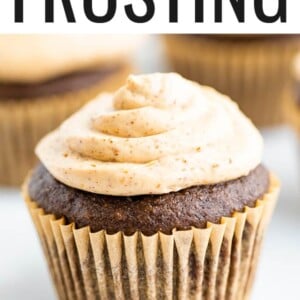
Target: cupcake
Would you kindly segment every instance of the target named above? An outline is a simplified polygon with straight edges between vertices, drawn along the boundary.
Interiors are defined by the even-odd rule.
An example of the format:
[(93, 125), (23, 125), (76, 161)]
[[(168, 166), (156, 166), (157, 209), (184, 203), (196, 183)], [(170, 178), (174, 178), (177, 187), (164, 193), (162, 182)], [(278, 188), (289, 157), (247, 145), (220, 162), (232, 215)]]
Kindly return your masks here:
[(294, 93), (293, 95), (294, 97), (287, 102), (285, 106), (286, 119), (289, 124), (291, 124), (296, 131), (300, 138), (300, 54), (298, 54), (294, 62), (293, 68), (294, 74), (294, 84), (293, 89)]
[(42, 139), (35, 150), (41, 162), (30, 174), (23, 187), (23, 193), (41, 241), (57, 291), (60, 299), (210, 299), (246, 299), (250, 293), (263, 237), (277, 198), (279, 184), (275, 176), (261, 165), (263, 142), (259, 132), (230, 99), (212, 89), (187, 80), (174, 73), (130, 76), (126, 84), (113, 94), (102, 94), (64, 122), (59, 128)]
[(33, 167), (35, 160), (33, 153), (36, 144), (42, 136), (54, 129), (67, 117), (100, 92), (104, 90), (114, 90), (123, 83), (128, 75), (132, 70), (128, 57), (136, 46), (139, 39), (133, 36), (129, 37), (92, 35), (88, 36), (72, 35), (27, 35), (23, 36), (11, 35), (2, 35), (0, 39), (0, 55), (1, 59), (0, 72), (0, 185), (20, 185), (29, 169)]
[(211, 85), (236, 100), (244, 113), (258, 126), (269, 126), (279, 124), (284, 121), (284, 110), (282, 105), (292, 97), (290, 93), (291, 77), (290, 67), (295, 54), (300, 48), (300, 38), (294, 36), (248, 35), (171, 35), (165, 37), (167, 55), (173, 68), (187, 77), (203, 84)]

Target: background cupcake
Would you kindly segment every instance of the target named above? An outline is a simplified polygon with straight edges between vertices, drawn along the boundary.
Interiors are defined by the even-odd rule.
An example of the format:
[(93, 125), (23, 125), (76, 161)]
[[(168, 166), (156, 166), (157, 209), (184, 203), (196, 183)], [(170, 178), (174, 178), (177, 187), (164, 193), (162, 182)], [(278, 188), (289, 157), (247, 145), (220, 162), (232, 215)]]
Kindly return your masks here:
[(297, 132), (300, 137), (300, 55), (298, 54), (294, 62), (293, 69), (294, 75), (293, 80), (294, 78), (293, 85), (293, 96), (295, 96), (285, 103), (285, 110), (287, 122), (290, 123)]
[(276, 178), (260, 164), (263, 145), (261, 137), (252, 124), (229, 99), (213, 90), (185, 80), (176, 74), (156, 74), (129, 77), (127, 84), (114, 95), (106, 94), (93, 101), (62, 124), (60, 128), (44, 138), (36, 149), (42, 164), (35, 169), (24, 186), (24, 195), (41, 240), (56, 287), (60, 298), (92, 298), (100, 296), (108, 299), (137, 298), (162, 299), (189, 299), (193, 297), (205, 299), (246, 299), (249, 295), (263, 236), (277, 197), (278, 185)]
[(101, 91), (114, 89), (121, 84), (132, 69), (129, 56), (138, 45), (140, 39), (136, 37), (92, 35), (88, 36), (72, 35), (27, 35), (23, 36), (9, 35), (0, 37), (0, 141), (1, 145), (0, 152), (0, 185), (17, 185), (21, 183), (27, 171), (33, 166), (35, 159), (33, 153), (34, 147), (38, 140), (45, 134), (56, 127), (64, 119), (86, 102), (94, 97)]
[(299, 51), (300, 39), (296, 36), (248, 35), (250, 36), (228, 35), (170, 35), (165, 37), (167, 55), (174, 69), (189, 78), (214, 87), (224, 93), (229, 95), (238, 102), (243, 112), (258, 126), (268, 126), (282, 123), (284, 119), (284, 102), (290, 100), (292, 96), (291, 89), (292, 74), (290, 68), (295, 54)]

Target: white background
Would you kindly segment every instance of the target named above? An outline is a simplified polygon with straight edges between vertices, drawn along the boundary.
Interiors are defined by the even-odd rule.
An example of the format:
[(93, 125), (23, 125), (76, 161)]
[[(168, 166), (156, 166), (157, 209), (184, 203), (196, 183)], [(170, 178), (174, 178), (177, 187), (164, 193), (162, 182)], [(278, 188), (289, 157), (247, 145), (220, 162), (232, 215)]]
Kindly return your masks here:
[[(152, 20), (143, 24), (136, 24), (132, 22), (127, 18), (123, 7), (128, 4), (133, 4), (136, 14), (144, 15), (146, 7), (142, 0), (117, 0), (117, 11), (115, 16), (110, 22), (103, 24), (96, 24), (89, 21), (84, 14), (83, 4), (84, 0), (70, 0), (72, 5), (76, 20), (76, 24), (68, 24), (63, 9), (61, 0), (54, 0), (55, 6), (55, 24), (45, 24), (45, 5), (43, 0), (24, 0), (24, 23), (20, 24), (14, 23), (14, 1), (6, 1), (2, 0), (0, 3), (0, 33), (61, 33), (66, 32), (71, 33), (89, 33), (93, 32), (104, 33), (300, 33), (299, 18), (300, 20), (300, 1), (296, 0), (287, 0), (287, 23), (282, 23), (278, 22), (271, 24), (267, 24), (262, 22), (256, 17), (254, 7), (254, 0), (245, 0), (245, 24), (239, 23), (234, 13), (229, 0), (223, 0), (223, 22), (220, 24), (214, 22), (214, 14), (215, 6), (213, 0), (204, 0), (204, 23), (195, 24), (194, 20), (195, 10), (195, 0), (178, 0), (179, 6), (179, 15), (177, 24), (169, 23), (169, 0), (154, 0), (155, 6), (155, 14)], [(264, 7), (266, 15), (272, 15), (277, 11), (278, 5), (278, 0), (263, 0)], [(107, 6), (107, 1), (103, 0), (102, 1), (94, 0), (94, 10), (95, 14), (101, 15), (105, 14)]]

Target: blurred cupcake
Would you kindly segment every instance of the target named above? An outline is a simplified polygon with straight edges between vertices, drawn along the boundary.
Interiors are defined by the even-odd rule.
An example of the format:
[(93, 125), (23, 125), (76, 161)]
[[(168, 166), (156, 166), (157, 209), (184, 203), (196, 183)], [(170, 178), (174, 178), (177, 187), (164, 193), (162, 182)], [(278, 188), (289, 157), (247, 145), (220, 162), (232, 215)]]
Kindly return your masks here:
[(300, 54), (298, 54), (295, 60), (294, 65), (293, 72), (294, 70), (294, 87), (293, 92), (294, 90), (293, 98), (289, 100), (291, 101), (286, 102), (285, 108), (287, 122), (290, 123), (297, 132), (300, 138)]
[(31, 174), (24, 186), (24, 195), (41, 240), (60, 299), (103, 299), (241, 299), (246, 299), (250, 292), (262, 240), (276, 200), (279, 187), (277, 179), (261, 164), (263, 144), (260, 134), (232, 101), (214, 90), (186, 80), (176, 74), (151, 74), (153, 75), (130, 76), (126, 85), (113, 95), (106, 93), (88, 104), (62, 124), (60, 128), (46, 136), (38, 145), (36, 152), (42, 162)]
[(101, 91), (114, 89), (121, 84), (132, 70), (129, 56), (138, 44), (138, 37), (91, 35), (87, 36), (75, 35), (28, 35), (20, 36), (14, 35), (6, 36), (2, 35), (0, 39), (0, 142), (0, 185), (18, 185), (23, 181), (24, 177), (35, 161), (34, 154), (34, 147), (40, 138), (48, 132), (58, 126), (62, 121), (86, 102), (94, 97)]
[(243, 112), (258, 126), (268, 126), (282, 123), (284, 120), (283, 103), (291, 98), (291, 94), (286, 92), (290, 90), (291, 80), (290, 66), (295, 54), (300, 49), (300, 38), (294, 36), (238, 35), (170, 35), (165, 37), (166, 47), (167, 54), (174, 69), (189, 78), (204, 84), (210, 85), (237, 100)]

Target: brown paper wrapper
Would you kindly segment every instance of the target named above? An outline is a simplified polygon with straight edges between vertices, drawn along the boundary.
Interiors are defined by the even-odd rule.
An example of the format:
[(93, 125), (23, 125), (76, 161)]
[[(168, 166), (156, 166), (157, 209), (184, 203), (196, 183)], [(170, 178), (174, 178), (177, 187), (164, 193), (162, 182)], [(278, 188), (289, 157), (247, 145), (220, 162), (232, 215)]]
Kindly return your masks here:
[(285, 103), (285, 114), (287, 123), (291, 125), (296, 131), (298, 135), (299, 139), (300, 137), (300, 104), (297, 103), (297, 101), (296, 96), (294, 99)]
[(284, 102), (290, 98), (290, 94), (285, 91), (291, 89), (292, 79), (292, 72), (291, 68), (293, 59), (300, 47), (300, 39), (296, 37), (275, 37), (256, 38), (248, 40), (244, 38), (238, 38), (232, 39), (196, 36), (186, 36), (170, 35), (164, 37), (166, 48), (166, 53), (173, 68), (184, 76), (205, 85), (212, 86), (221, 92), (228, 95), (238, 103), (244, 113), (258, 126), (268, 126), (278, 124), (284, 122), (284, 117), (283, 108)]
[(40, 238), (56, 289), (60, 299), (208, 299), (220, 299), (243, 300), (249, 297), (264, 233), (269, 222), (277, 197), (279, 189), (279, 184), (276, 178), (272, 176), (270, 190), (259, 200), (254, 208), (245, 208), (244, 212), (235, 212), (232, 217), (222, 218), (221, 223), (217, 224), (208, 223), (207, 228), (201, 229), (194, 228), (184, 231), (174, 231), (170, 236), (159, 232), (150, 237), (138, 232), (131, 236), (127, 236), (120, 232), (110, 235), (103, 231), (91, 233), (89, 227), (77, 229), (75, 224), (66, 224), (64, 219), (57, 219), (53, 214), (47, 214), (29, 198), (25, 184), (24, 189), (25, 199)]
[(0, 185), (20, 185), (23, 181), (26, 175), (36, 162), (36, 158), (34, 154), (34, 149), (39, 140), (46, 134), (57, 127), (63, 121), (87, 102), (91, 100), (101, 92), (106, 91), (112, 91), (121, 86), (132, 69), (128, 65), (124, 65), (120, 70), (104, 80), (87, 88), (75, 92), (71, 92), (54, 96), (34, 99), (6, 99), (0, 100)]

